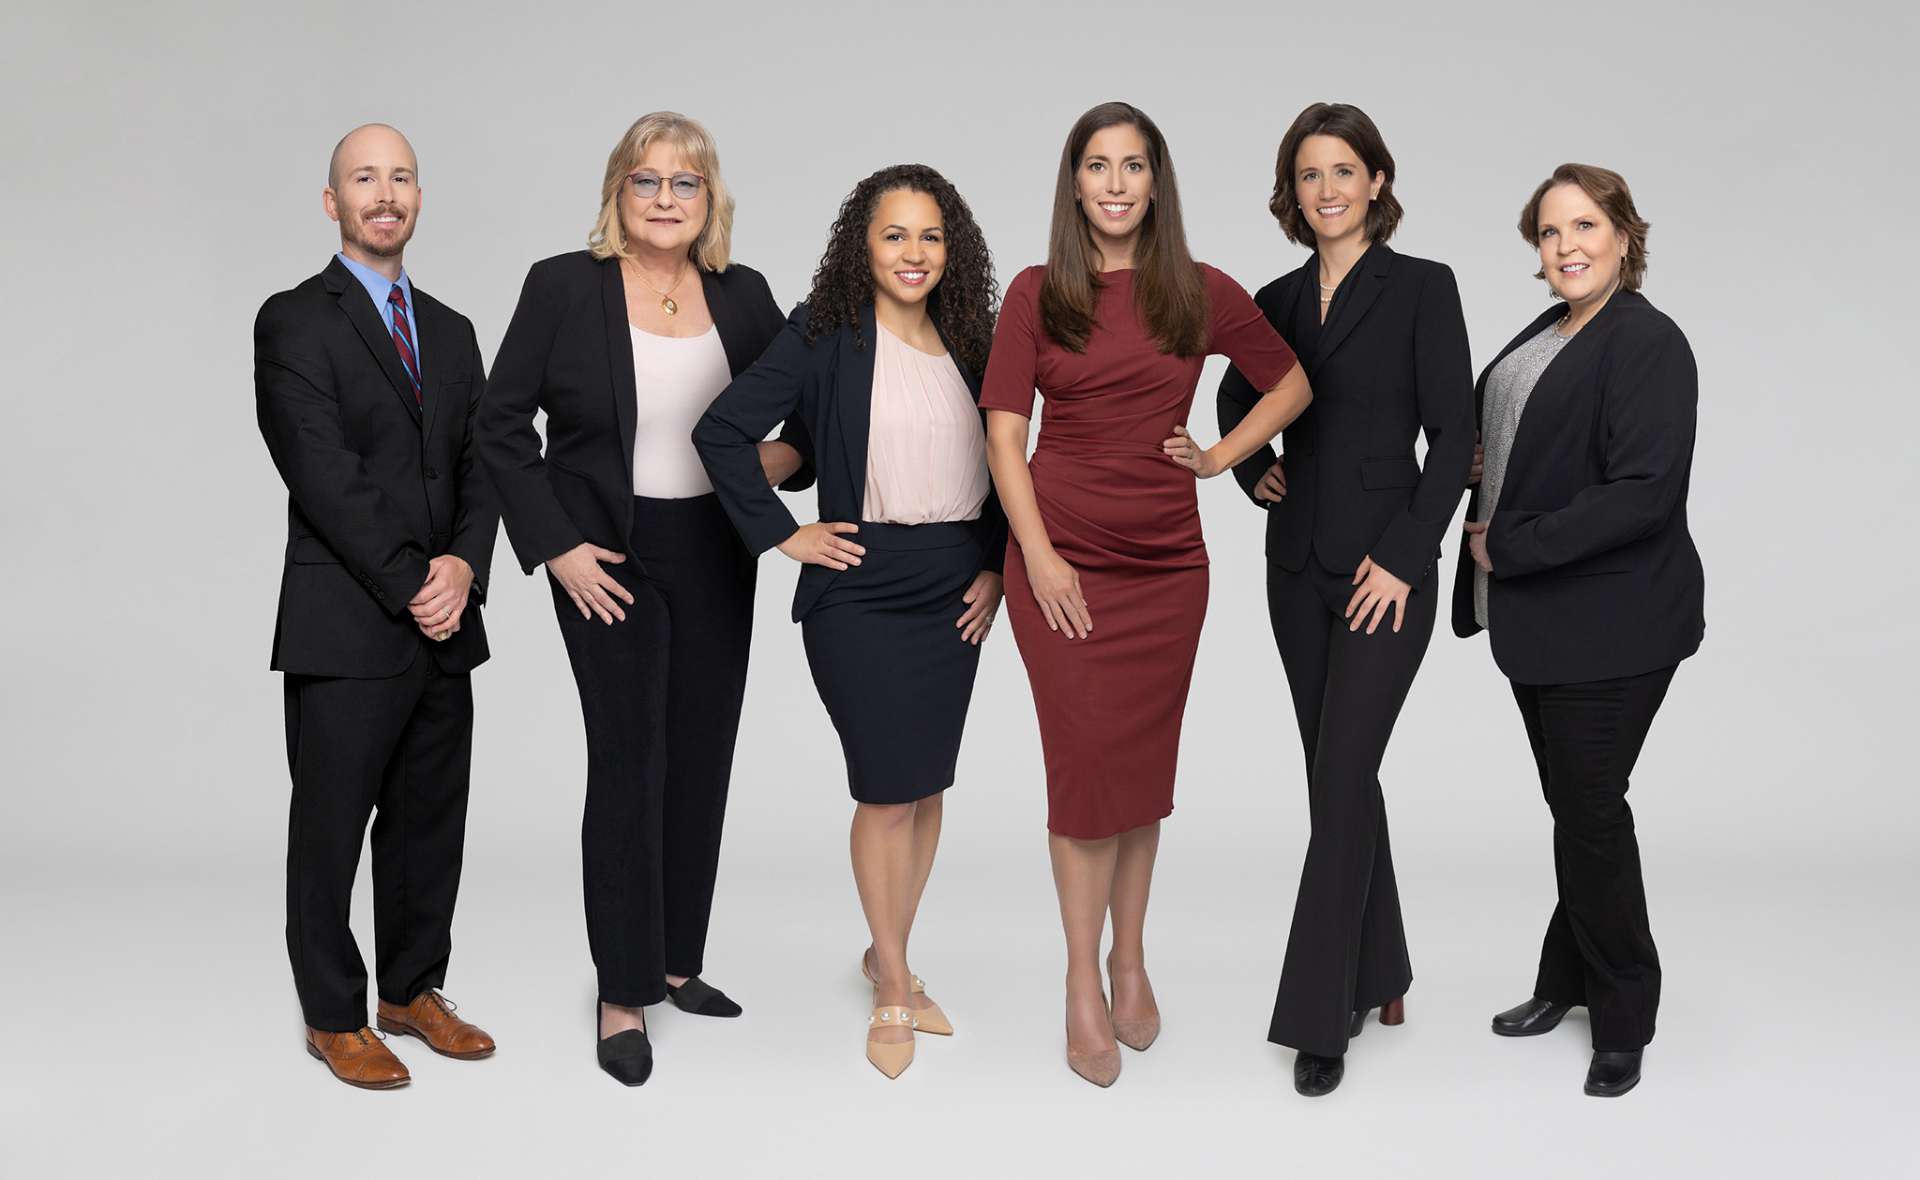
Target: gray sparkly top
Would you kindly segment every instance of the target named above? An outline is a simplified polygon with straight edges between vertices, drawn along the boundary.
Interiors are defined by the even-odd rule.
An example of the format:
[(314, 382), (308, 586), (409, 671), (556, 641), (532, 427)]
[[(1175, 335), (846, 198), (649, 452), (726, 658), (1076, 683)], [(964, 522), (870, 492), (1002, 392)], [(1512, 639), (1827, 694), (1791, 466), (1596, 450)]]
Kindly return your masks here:
[[(1483, 470), (1476, 522), (1488, 521), (1496, 508), (1516, 431), (1526, 404), (1542, 373), (1570, 340), (1557, 332), (1558, 321), (1552, 322), (1501, 360), (1488, 377), (1482, 424)], [(1483, 628), (1488, 627), (1488, 574), (1475, 565), (1473, 593), (1476, 622)]]

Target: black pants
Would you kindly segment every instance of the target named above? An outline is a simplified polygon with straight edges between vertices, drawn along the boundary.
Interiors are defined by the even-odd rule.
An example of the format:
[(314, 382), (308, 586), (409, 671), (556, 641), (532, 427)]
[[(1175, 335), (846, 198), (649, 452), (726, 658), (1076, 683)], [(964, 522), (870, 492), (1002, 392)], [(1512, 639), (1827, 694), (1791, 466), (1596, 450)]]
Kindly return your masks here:
[(1327, 571), (1312, 557), (1299, 574), (1270, 565), (1268, 587), (1270, 618), (1289, 684), (1307, 766), (1311, 830), (1269, 1034), (1270, 1041), (1328, 1057), (1345, 1053), (1351, 1012), (1378, 1006), (1407, 992), (1412, 977), (1390, 849), (1384, 802), (1377, 773), (1399, 712), (1427, 649), (1436, 616), (1435, 576), (1431, 573), (1410, 595), (1399, 633), (1392, 632), (1392, 608), (1373, 634), (1351, 631), (1343, 613), (1354, 591), (1350, 575)]
[(1587, 1006), (1590, 1012), (1593, 1049), (1623, 1051), (1641, 1048), (1653, 1038), (1662, 975), (1649, 923), (1635, 827), (1626, 796), (1631, 772), (1676, 669), (1671, 667), (1637, 676), (1577, 684), (1543, 686), (1513, 685), (1554, 823), (1553, 845), (1558, 897), (1543, 943), (1534, 994), (1543, 999)]
[(693, 976), (702, 972), (734, 747), (746, 679), (756, 567), (713, 495), (675, 500), (637, 498), (627, 562), (603, 567), (635, 597), (623, 623), (583, 618), (562, 587), (550, 578), (555, 605), (579, 692), (587, 741), (588, 777), (582, 831), (584, 894), (589, 942), (602, 1001), (629, 1007), (664, 1001), (666, 974)]
[(403, 1006), (423, 991), (443, 985), (451, 947), (450, 929), (461, 868), (471, 755), (473, 709), (470, 676), (441, 673), (424, 642), (412, 665), (397, 677), (373, 680), (286, 675), (284, 687), (288, 752), (292, 782), (287, 865), (287, 946), (305, 1023), (320, 1031), (347, 1032), (367, 1025), (366, 967), (348, 926), (351, 892), (370, 815), (378, 997)]

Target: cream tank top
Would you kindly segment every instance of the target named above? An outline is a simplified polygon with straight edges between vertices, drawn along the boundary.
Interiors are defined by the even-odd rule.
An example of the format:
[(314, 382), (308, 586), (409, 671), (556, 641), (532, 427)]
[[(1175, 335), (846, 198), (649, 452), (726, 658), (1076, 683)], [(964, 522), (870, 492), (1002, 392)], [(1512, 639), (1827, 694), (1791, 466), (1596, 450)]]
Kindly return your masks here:
[(682, 338), (654, 335), (629, 324), (634, 358), (636, 400), (633, 463), (633, 487), (635, 496), (664, 499), (685, 499), (709, 494), (714, 490), (690, 438), (693, 428), (710, 404), (731, 383), (731, 371), (716, 328), (711, 327), (701, 336)]

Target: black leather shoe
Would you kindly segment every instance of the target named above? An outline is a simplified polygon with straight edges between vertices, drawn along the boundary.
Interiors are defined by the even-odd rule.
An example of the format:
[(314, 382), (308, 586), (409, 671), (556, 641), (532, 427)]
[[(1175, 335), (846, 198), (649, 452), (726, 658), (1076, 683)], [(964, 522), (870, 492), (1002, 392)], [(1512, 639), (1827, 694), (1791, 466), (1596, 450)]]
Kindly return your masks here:
[(686, 983), (676, 988), (669, 984), (666, 989), (669, 999), (681, 1010), (695, 1015), (726, 1018), (739, 1017), (743, 1009), (722, 992), (696, 977), (689, 977)]
[(1627, 1051), (1594, 1051), (1584, 1088), (1586, 1095), (1602, 1097), (1617, 1097), (1625, 1094), (1636, 1086), (1641, 1078), (1642, 1050)]
[(1296, 1055), (1293, 1072), (1296, 1091), (1302, 1095), (1312, 1097), (1324, 1096), (1338, 1087), (1344, 1076), (1344, 1056), (1325, 1057), (1299, 1050)]
[(1492, 1019), (1491, 1026), (1494, 1033), (1501, 1036), (1518, 1037), (1541, 1035), (1554, 1029), (1574, 1005), (1546, 1000), (1535, 997), (1521, 1004), (1497, 1014)]
[(1372, 1009), (1362, 1009), (1353, 1012), (1349, 1026), (1349, 1039), (1357, 1037), (1363, 1032), (1367, 1018)]
[(647, 1082), (653, 1067), (653, 1052), (647, 1033), (643, 1030), (626, 1030), (609, 1037), (599, 1037), (601, 1022), (600, 1002), (596, 999), (594, 1006), (594, 1020), (596, 1032), (596, 1056), (601, 1069), (616, 1080), (627, 1086), (638, 1086)]

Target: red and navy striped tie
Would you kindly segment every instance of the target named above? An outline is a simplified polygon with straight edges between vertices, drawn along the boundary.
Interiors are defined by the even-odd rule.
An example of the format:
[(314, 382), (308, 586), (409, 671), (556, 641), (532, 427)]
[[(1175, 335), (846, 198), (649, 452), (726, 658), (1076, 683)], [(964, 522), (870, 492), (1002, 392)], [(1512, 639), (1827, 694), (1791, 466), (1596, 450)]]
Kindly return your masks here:
[(411, 333), (403, 291), (397, 283), (390, 288), (388, 299), (392, 315), (392, 337), (411, 382), (417, 405), (421, 403), (421, 378), (416, 358), (410, 340)]

